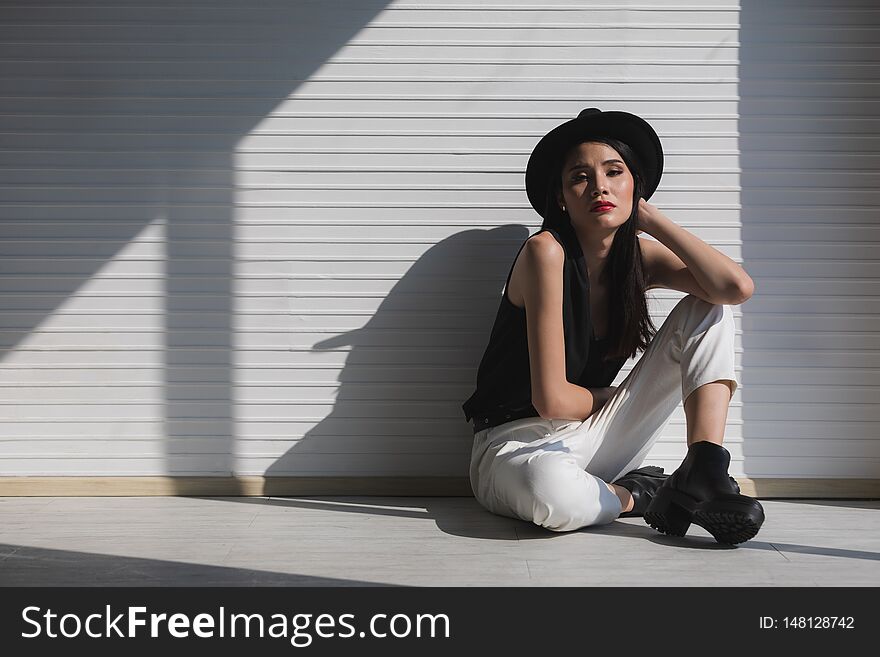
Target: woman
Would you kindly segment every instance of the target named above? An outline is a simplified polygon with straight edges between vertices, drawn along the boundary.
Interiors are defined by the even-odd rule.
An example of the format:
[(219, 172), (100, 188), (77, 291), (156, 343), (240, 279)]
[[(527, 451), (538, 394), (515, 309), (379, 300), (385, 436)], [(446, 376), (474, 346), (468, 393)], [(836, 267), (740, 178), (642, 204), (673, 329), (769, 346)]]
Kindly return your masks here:
[[(729, 402), (738, 386), (734, 371), (734, 323), (730, 306), (749, 299), (754, 283), (739, 265), (676, 224), (648, 202), (662, 177), (663, 153), (659, 139), (650, 124), (633, 114), (589, 108), (544, 136), (531, 154), (526, 171), (526, 190), (531, 204), (544, 220), (540, 231), (525, 241), (512, 265), (486, 351), (479, 366), (476, 392), (462, 405), (466, 418), (475, 424), (469, 479), (478, 502), (493, 513), (523, 519), (555, 531), (568, 531), (629, 516), (642, 517), (659, 532), (683, 536), (692, 522), (706, 528), (719, 543), (736, 544), (753, 538), (765, 518), (760, 502), (743, 494), (728, 472), (730, 454), (722, 445)], [(682, 399), (687, 420), (687, 457), (671, 476), (656, 466), (638, 467)], [(644, 291), (657, 286), (687, 292), (657, 331), (649, 318)], [(609, 386), (626, 360), (645, 350), (620, 387)], [(643, 231), (658, 241), (638, 238)]]

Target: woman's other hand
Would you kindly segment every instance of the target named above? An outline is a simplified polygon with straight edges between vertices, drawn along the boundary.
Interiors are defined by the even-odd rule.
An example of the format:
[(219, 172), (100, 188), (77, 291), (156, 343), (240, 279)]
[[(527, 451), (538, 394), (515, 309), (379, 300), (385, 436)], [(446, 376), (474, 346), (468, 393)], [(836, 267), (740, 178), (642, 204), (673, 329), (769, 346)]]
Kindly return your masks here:
[(594, 398), (594, 407), (592, 412), (595, 412), (607, 403), (607, 402), (617, 389), (617, 386), (611, 386), (607, 387), (589, 388)]
[(616, 391), (618, 387), (616, 386), (610, 386), (603, 388), (605, 395), (604, 402), (606, 402), (613, 396)]

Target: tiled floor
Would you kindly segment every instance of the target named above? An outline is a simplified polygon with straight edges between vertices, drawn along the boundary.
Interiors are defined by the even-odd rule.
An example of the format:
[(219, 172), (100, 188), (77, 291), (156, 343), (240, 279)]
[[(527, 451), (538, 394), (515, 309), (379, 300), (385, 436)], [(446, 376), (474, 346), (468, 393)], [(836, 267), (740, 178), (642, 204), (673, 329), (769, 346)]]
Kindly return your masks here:
[(638, 518), (619, 519), (610, 524), (567, 533), (554, 533), (528, 523), (489, 514), (472, 497), (382, 497), (220, 498), (144, 497), (0, 498), (0, 585), (257, 585), (588, 586), (879, 586), (880, 578), (880, 500), (761, 500), (768, 518), (757, 537), (735, 548), (717, 544), (708, 533), (693, 524), (686, 538), (672, 538), (657, 533)]

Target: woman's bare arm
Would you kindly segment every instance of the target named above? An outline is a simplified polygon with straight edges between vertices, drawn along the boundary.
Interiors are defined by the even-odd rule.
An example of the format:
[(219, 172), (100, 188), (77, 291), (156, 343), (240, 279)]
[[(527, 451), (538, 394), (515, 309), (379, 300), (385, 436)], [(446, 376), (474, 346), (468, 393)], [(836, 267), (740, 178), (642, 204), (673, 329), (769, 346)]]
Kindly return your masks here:
[(541, 416), (547, 419), (586, 419), (605, 403), (613, 390), (608, 388), (585, 388), (569, 382), (566, 377), (564, 335), (562, 315), (564, 250), (551, 234), (544, 231), (530, 238), (522, 252), (522, 284), (526, 315), (532, 397), (532, 403)]
[(641, 242), (651, 263), (652, 287), (664, 287), (689, 293), (713, 304), (740, 304), (749, 299), (754, 291), (754, 282), (741, 266), (730, 258), (674, 222), (657, 208), (640, 198), (639, 211), (639, 224), (644, 231), (657, 239), (658, 245), (646, 240)]

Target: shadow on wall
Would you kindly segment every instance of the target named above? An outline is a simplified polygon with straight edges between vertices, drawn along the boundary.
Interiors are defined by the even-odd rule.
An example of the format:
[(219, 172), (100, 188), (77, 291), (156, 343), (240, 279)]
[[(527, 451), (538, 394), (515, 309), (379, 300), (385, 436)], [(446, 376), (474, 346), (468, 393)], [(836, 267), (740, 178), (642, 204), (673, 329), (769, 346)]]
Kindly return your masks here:
[[(4, 317), (1, 349), (11, 351), (153, 223), (164, 224), (166, 253), (147, 247), (148, 258), (126, 261), (127, 285), (149, 290), (143, 274), (159, 272), (165, 259), (164, 318), (164, 336), (152, 332), (129, 334), (132, 353), (144, 348), (165, 349), (164, 407), (166, 472), (170, 475), (193, 474), (230, 475), (234, 468), (233, 361), (233, 215), (236, 174), (233, 156), (238, 143), (387, 5), (389, 0), (307, 1), (261, 6), (245, 0), (228, 0), (214, 7), (150, 7), (21, 5), (0, 10), (0, 67), (5, 85), (0, 97), (5, 126), (0, 146), (6, 180), (0, 212), (3, 247), (0, 315)], [(117, 422), (107, 432), (143, 434), (144, 418)], [(130, 288), (119, 288), (121, 314), (131, 310)]]
[[(364, 327), (314, 344), (314, 351), (349, 349), (332, 412), (299, 440), (265, 472), (266, 476), (287, 476), (311, 473), (332, 460), (333, 467), (355, 477), (385, 470), (390, 475), (420, 475), (445, 466), (450, 473), (466, 475), (472, 435), (460, 405), (472, 394), (478, 365), (498, 309), (501, 291), (516, 254), (530, 232), (524, 225), (508, 225), (486, 231), (472, 230), (459, 233), (432, 246), (397, 282)], [(451, 437), (462, 436), (462, 448), (450, 454)], [(473, 366), (461, 375), (461, 361)]]
[(871, 0), (851, 0), (834, 4), (790, 0), (775, 7), (759, 0), (741, 1), (738, 135), (741, 166), (742, 263), (756, 283), (756, 294), (742, 306), (743, 375), (742, 393), (744, 473), (751, 477), (878, 477), (877, 406), (873, 398), (876, 375), (862, 368), (880, 366), (874, 358), (876, 322), (870, 316), (878, 271), (876, 267), (877, 211), (876, 173), (878, 167), (874, 89), (878, 64), (876, 3)]

